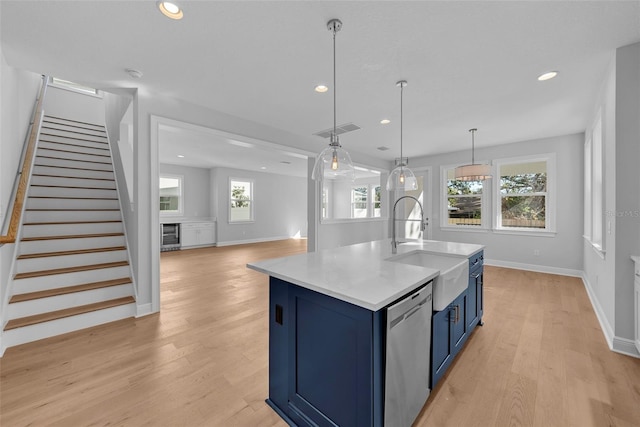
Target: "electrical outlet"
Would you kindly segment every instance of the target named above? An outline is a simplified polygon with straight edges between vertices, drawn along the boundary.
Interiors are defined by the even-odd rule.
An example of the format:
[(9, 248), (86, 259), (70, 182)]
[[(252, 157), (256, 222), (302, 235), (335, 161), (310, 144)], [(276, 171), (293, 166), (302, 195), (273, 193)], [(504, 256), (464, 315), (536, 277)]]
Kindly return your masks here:
[(534, 249), (533, 254), (535, 256), (539, 256), (540, 254), (540, 253), (539, 249)]

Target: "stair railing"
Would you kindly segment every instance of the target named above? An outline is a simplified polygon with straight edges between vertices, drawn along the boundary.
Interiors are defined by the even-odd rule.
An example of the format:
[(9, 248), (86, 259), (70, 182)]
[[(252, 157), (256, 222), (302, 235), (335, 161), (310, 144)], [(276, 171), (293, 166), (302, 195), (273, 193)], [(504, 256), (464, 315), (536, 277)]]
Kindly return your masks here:
[[(49, 76), (43, 75), (43, 79), (39, 94), (35, 104), (26, 138), (24, 143), (18, 170), (15, 178), (13, 187), (2, 230), (6, 234), (0, 235), (0, 245), (8, 243), (15, 243), (17, 237), (29, 179), (34, 159), (36, 144), (42, 123), (43, 115), (43, 103), (49, 81)], [(11, 211), (10, 219), (7, 227), (8, 212)]]

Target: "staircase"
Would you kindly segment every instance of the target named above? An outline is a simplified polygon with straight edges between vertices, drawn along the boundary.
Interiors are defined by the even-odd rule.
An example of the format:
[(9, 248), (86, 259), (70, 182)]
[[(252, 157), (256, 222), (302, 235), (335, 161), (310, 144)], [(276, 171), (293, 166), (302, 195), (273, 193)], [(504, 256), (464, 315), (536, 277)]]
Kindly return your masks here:
[(31, 180), (27, 193), (21, 236), (18, 240), (13, 281), (10, 287), (11, 296), (4, 319), (3, 346), (8, 347), (133, 316), (136, 310), (130, 265), (110, 151), (104, 126), (44, 115), (40, 132)]

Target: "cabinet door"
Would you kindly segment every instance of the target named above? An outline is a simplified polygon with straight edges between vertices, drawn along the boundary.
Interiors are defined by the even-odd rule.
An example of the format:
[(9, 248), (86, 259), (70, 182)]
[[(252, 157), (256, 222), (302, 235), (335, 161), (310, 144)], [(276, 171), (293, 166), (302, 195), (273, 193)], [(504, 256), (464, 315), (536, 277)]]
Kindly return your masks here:
[(454, 301), (452, 304), (451, 318), (451, 326), (452, 330), (451, 335), (452, 342), (451, 343), (453, 355), (456, 355), (465, 343), (468, 336), (467, 332), (468, 324), (466, 320), (467, 298), (467, 292), (463, 291)]
[(181, 246), (185, 247), (194, 246), (198, 244), (198, 238), (197, 229), (192, 227), (182, 226)]
[(636, 277), (635, 284), (635, 343), (636, 347), (639, 353), (640, 351), (640, 277)]
[(435, 313), (432, 318), (432, 353), (431, 384), (431, 388), (433, 389), (452, 361), (452, 345), (451, 334), (452, 306), (448, 306), (446, 309)]
[(482, 286), (483, 280), (483, 268), (475, 269), (470, 272), (469, 281), (467, 292), (468, 296), (467, 301), (467, 323), (469, 333), (480, 321), (483, 314), (483, 290)]
[(199, 244), (204, 245), (212, 244), (215, 243), (214, 230), (213, 226), (206, 226), (199, 229)]

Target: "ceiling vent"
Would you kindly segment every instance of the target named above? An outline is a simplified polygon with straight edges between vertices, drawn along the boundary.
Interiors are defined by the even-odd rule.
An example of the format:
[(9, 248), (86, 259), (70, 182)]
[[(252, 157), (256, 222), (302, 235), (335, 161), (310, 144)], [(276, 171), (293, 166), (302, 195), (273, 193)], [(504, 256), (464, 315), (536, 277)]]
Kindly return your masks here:
[[(340, 135), (349, 132), (361, 129), (360, 127), (352, 123), (348, 123), (336, 126), (336, 135)], [(312, 134), (318, 136), (324, 138), (330, 138), (333, 131), (333, 127), (329, 129), (325, 130)]]

